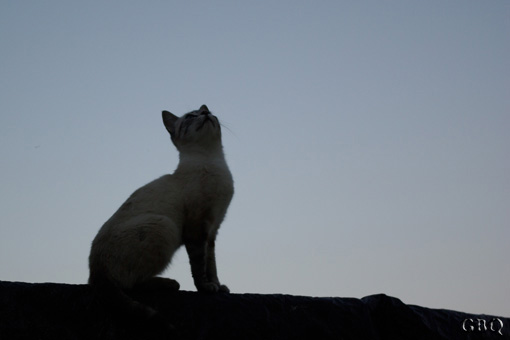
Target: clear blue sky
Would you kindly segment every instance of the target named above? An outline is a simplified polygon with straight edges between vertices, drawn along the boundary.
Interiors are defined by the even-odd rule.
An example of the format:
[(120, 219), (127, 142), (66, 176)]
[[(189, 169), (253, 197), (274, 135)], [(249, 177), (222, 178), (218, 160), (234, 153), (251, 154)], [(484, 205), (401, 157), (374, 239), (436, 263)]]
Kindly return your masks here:
[[(159, 116), (164, 108), (179, 115), (205, 104), (224, 122), (224, 147), (236, 184), (236, 193), (218, 239), (219, 277), (236, 293), (281, 293), (317, 296), (361, 297), (382, 292), (422, 306), (510, 316), (510, 63), (510, 3), (506, 1), (461, 1), (1, 1), (0, 6), (0, 280), (79, 283), (87, 281), (89, 244), (102, 224), (136, 188), (176, 168), (178, 157)], [(180, 250), (166, 275), (178, 280), (185, 290), (194, 290), (185, 251)]]

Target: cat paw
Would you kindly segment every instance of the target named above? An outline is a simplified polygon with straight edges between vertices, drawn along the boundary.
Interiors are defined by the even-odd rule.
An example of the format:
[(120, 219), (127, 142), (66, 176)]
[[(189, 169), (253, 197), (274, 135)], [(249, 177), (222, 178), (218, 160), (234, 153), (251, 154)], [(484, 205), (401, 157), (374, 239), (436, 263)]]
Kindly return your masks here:
[(230, 292), (229, 288), (225, 285), (221, 284), (219, 287), (219, 288), (218, 292), (223, 293), (230, 293)]
[(226, 285), (222, 285), (218, 283), (210, 282), (205, 282), (196, 287), (199, 292), (210, 293), (219, 293), (217, 292), (224, 293), (230, 293), (229, 289)]
[(164, 285), (165, 288), (169, 290), (177, 291), (180, 289), (180, 285), (176, 280), (170, 279), (166, 279)]
[(177, 291), (181, 288), (180, 287), (179, 283), (175, 280), (167, 278), (159, 277), (153, 277), (142, 283), (136, 286), (138, 287), (135, 288), (142, 290), (164, 290)]
[(198, 285), (197, 284), (197, 289), (199, 292), (210, 293), (215, 293), (219, 291), (219, 287), (221, 287), (217, 284), (212, 282), (205, 282)]

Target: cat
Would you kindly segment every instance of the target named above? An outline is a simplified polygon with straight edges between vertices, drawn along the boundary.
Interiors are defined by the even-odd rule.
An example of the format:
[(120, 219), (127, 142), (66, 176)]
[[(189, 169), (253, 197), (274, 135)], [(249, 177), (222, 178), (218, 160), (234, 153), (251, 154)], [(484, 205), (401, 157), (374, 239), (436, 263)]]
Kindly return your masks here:
[(156, 315), (156, 311), (133, 300), (126, 293), (133, 289), (144, 288), (167, 288), (173, 290), (179, 290), (178, 282), (168, 278), (158, 277), (170, 263), (173, 255), (180, 246), (184, 245), (189, 257), (194, 284), (199, 292), (213, 293), (218, 292), (229, 292), (228, 287), (220, 283), (217, 273), (215, 255), (215, 241), (218, 230), (225, 216), (234, 192), (232, 176), (224, 157), (219, 120), (209, 110), (204, 104), (199, 109), (178, 117), (167, 111), (162, 112), (163, 123), (179, 153), (179, 162), (174, 174), (165, 175), (141, 187), (132, 194), (100, 229), (92, 243), (89, 259), (89, 284), (100, 288), (122, 305), (148, 318)]

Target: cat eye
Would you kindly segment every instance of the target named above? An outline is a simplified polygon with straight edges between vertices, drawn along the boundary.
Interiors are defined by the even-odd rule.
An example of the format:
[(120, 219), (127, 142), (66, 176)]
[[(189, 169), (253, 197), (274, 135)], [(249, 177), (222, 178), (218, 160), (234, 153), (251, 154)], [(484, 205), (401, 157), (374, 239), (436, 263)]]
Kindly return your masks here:
[(190, 114), (191, 115), (188, 115), (184, 118), (187, 120), (191, 118), (196, 118), (197, 116), (198, 115), (194, 115)]

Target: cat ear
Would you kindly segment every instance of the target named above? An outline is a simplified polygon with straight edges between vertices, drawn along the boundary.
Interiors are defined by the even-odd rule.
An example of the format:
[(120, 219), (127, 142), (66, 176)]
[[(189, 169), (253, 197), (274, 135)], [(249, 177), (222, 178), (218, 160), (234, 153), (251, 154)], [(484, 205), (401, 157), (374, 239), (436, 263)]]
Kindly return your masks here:
[(168, 132), (173, 136), (175, 132), (175, 123), (178, 119), (178, 117), (168, 111), (162, 111), (162, 114), (163, 122)]

